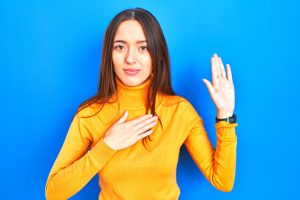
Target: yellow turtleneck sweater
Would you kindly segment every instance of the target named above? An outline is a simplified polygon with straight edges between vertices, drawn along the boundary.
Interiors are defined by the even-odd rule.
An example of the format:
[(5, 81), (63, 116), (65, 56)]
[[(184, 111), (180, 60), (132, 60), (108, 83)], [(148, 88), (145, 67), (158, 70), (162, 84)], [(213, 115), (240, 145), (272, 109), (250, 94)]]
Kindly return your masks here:
[(114, 103), (107, 103), (98, 114), (92, 117), (84, 117), (95, 114), (100, 105), (93, 104), (85, 108), (75, 115), (69, 129), (63, 145), (49, 175), (46, 185), (45, 191), (47, 199), (68, 199), (80, 190), (98, 173), (100, 190), (99, 200), (174, 200), (179, 198), (180, 192), (176, 179), (176, 170), (180, 148), (184, 144), (196, 164), (208, 181), (221, 191), (231, 191), (234, 184), (236, 163), (236, 153), (237, 137), (235, 133), (236, 124), (230, 124), (226, 122), (219, 122), (215, 125), (217, 137), (216, 149), (213, 148), (203, 125), (203, 121), (191, 104), (184, 98), (176, 96), (157, 95), (156, 112), (162, 121), (163, 128), (158, 124), (153, 128), (154, 132), (150, 136), (153, 141), (148, 141), (148, 151), (143, 145), (141, 140), (129, 147), (121, 150), (115, 150), (111, 148), (104, 142), (103, 137), (110, 126), (127, 110), (129, 114), (127, 120), (130, 120), (145, 114), (145, 99), (149, 85), (150, 79), (141, 85), (134, 87), (129, 87), (120, 82), (117, 78), (118, 101)]

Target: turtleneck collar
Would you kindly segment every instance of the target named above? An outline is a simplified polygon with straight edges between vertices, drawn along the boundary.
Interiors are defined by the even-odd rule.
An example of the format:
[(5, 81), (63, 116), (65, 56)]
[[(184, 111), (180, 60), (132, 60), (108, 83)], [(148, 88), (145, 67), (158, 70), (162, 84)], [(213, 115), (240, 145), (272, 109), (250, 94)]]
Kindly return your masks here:
[(118, 77), (116, 77), (117, 91), (118, 101), (120, 105), (129, 108), (137, 109), (138, 108), (145, 108), (146, 106), (147, 97), (148, 93), (148, 90), (150, 86), (151, 78), (149, 78), (143, 83), (137, 86), (128, 86), (123, 83)]

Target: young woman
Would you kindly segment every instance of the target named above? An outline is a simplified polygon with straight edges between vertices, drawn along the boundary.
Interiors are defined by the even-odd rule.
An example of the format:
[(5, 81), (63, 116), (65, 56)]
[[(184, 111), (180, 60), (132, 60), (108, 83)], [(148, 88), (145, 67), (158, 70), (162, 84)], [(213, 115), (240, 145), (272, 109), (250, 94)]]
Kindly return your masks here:
[(222, 191), (231, 191), (234, 184), (235, 175), (237, 138), (235, 132), (236, 125), (234, 112), (234, 88), (229, 64), (225, 70), (220, 57), (215, 54), (212, 58), (212, 84), (207, 79), (203, 79), (217, 108), (216, 125), (217, 145), (215, 150), (212, 145), (204, 128), (203, 121), (191, 104), (184, 97), (176, 96), (171, 87), (169, 56), (166, 42), (159, 24), (150, 12), (139, 8), (125, 10), (116, 15), (107, 28), (104, 39), (99, 86), (97, 94), (80, 105), (78, 110), (75, 114), (60, 152), (50, 172), (46, 185), (45, 191), (47, 199), (66, 199), (72, 196), (82, 189), (95, 175), (99, 173), (99, 184), (101, 191), (98, 198), (104, 200), (126, 199), (131, 200), (173, 200), (179, 198), (180, 190), (176, 181), (176, 170), (180, 148), (184, 144), (193, 159), (206, 178), (218, 189)]

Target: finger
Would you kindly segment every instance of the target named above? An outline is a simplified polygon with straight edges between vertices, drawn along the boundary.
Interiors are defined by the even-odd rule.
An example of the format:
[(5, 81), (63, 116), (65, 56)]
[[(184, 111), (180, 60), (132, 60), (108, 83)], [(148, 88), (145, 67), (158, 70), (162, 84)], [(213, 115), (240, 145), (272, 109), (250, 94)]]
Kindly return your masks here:
[(216, 94), (215, 90), (211, 83), (206, 79), (202, 79), (205, 84), (207, 87), (212, 98), (214, 99), (214, 97)]
[(121, 117), (116, 123), (120, 124), (121, 123), (125, 122), (128, 116), (128, 112), (126, 110)]
[(227, 79), (232, 82), (233, 82), (232, 75), (232, 73), (231, 68), (229, 64), (226, 65), (227, 73)]
[[(149, 124), (153, 123), (154, 121), (155, 123), (158, 118), (157, 116), (154, 116), (148, 119), (143, 121), (136, 124), (135, 123), (134, 130), (138, 130), (148, 125)], [(147, 130), (149, 129), (144, 130), (143, 132)]]
[(218, 57), (219, 67), (220, 65), (221, 71), (221, 76), (224, 78), (226, 78), (226, 74), (223, 62), (222, 61), (221, 57)]
[(143, 126), (136, 131), (136, 134), (140, 134), (150, 129), (156, 125), (157, 123), (157, 121), (155, 121), (151, 122), (151, 123), (144, 126)]
[(152, 130), (148, 130), (150, 131), (147, 131), (141, 134), (137, 135), (136, 139), (139, 140), (149, 135), (154, 131)]
[(221, 68), (218, 60), (218, 55), (215, 53), (213, 58), (214, 60), (216, 70), (217, 74), (217, 78), (221, 78), (222, 76), (221, 72)]
[(146, 114), (148, 115), (144, 115), (139, 117), (127, 122), (128, 125), (135, 125), (145, 120), (147, 120), (147, 119), (152, 117), (154, 115), (150, 114)]
[(212, 79), (212, 83), (215, 84), (216, 84), (217, 80), (217, 69), (214, 59), (214, 57), (212, 57), (211, 60), (211, 67)]

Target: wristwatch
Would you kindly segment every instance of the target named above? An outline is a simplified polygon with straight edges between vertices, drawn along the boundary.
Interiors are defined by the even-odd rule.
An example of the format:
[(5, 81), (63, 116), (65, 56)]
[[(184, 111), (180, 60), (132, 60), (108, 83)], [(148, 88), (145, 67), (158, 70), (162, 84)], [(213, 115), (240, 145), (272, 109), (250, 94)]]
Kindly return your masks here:
[(220, 121), (225, 121), (231, 123), (235, 123), (237, 119), (236, 115), (234, 113), (231, 117), (219, 119), (216, 117), (215, 119), (216, 123)]

